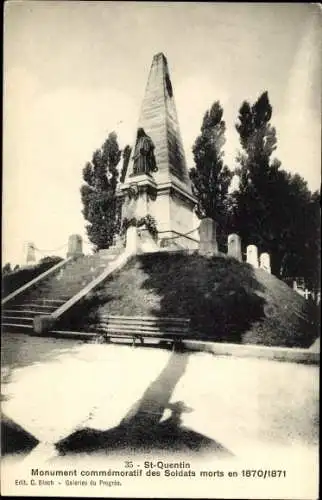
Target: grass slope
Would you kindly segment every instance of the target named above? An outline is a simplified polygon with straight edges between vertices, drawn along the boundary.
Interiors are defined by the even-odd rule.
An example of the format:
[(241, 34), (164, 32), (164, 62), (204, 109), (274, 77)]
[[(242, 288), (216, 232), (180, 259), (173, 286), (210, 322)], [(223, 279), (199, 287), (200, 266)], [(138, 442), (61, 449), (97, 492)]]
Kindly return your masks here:
[(100, 314), (185, 317), (190, 318), (195, 337), (235, 343), (253, 343), (267, 345), (309, 347), (317, 336), (317, 330), (313, 324), (314, 314), (310, 310), (310, 306), (304, 299), (275, 277), (260, 270), (254, 270), (250, 265), (225, 257), (205, 257), (198, 254), (172, 253), (162, 252), (138, 256), (130, 260), (124, 268), (109, 279), (90, 297), (85, 300), (73, 313), (73, 317), (69, 317), (69, 327), (95, 328)]

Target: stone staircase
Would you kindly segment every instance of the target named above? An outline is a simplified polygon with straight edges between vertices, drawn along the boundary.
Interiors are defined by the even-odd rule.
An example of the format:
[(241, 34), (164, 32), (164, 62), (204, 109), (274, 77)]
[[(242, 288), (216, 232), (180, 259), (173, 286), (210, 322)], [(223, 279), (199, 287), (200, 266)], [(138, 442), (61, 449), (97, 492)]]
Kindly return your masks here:
[(2, 327), (6, 328), (22, 330), (26, 329), (31, 330), (33, 329), (33, 320), (37, 315), (46, 314), (50, 314), (64, 303), (64, 299), (48, 300), (39, 298), (41, 299), (29, 300), (20, 304), (16, 303), (7, 306), (4, 310), (2, 316)]
[(50, 314), (52, 313), (102, 273), (107, 266), (112, 261), (121, 253), (122, 249), (111, 248), (93, 255), (81, 257), (68, 263), (65, 268), (59, 269), (55, 275), (49, 277), (30, 289), (8, 302), (5, 306), (2, 313), (2, 327), (10, 330), (15, 329), (21, 331), (32, 331), (34, 318), (39, 315)]

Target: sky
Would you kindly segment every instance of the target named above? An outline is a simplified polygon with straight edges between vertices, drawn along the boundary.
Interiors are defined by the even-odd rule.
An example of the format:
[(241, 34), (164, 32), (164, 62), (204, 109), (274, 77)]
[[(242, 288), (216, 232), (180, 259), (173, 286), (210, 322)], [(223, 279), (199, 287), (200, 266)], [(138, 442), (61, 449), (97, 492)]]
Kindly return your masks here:
[[(4, 114), (3, 177), (3, 263), (22, 264), (26, 261), (26, 242), (33, 242), (39, 250), (37, 257), (54, 254), (65, 256), (69, 234), (78, 233), (87, 241), (79, 190), (82, 183), (82, 168), (111, 131), (116, 130), (121, 148), (133, 140), (153, 54), (164, 52), (168, 61), (182, 136), (189, 168), (193, 166), (191, 148), (199, 132), (202, 118), (214, 101), (219, 100), (224, 109), (224, 117), (227, 127), (225, 151), (228, 167), (234, 169), (238, 140), (235, 124), (239, 108), (244, 99), (253, 102), (267, 89), (273, 109), (272, 123), (277, 129), (278, 146), (275, 156), (282, 161), (282, 168), (303, 176), (311, 190), (320, 189), (321, 117), (321, 9), (318, 4), (296, 3), (221, 3), (113, 2), (23, 1), (10, 0), (5, 4), (4, 33)], [(83, 248), (87, 253), (90, 248), (86, 243)]]

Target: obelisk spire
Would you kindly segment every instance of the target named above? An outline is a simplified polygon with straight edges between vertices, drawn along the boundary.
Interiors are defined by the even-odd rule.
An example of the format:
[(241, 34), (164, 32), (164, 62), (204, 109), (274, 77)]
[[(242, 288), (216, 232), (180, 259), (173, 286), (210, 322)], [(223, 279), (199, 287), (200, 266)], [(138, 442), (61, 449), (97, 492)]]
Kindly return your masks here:
[[(187, 168), (178, 120), (172, 85), (167, 60), (164, 54), (160, 52), (153, 57), (147, 84), (138, 122), (137, 128), (143, 128), (146, 134), (150, 136), (155, 146), (155, 155), (158, 172), (154, 177), (157, 183), (172, 181), (179, 184), (182, 189), (191, 195), (191, 186)], [(129, 163), (128, 176), (132, 170), (132, 162)]]

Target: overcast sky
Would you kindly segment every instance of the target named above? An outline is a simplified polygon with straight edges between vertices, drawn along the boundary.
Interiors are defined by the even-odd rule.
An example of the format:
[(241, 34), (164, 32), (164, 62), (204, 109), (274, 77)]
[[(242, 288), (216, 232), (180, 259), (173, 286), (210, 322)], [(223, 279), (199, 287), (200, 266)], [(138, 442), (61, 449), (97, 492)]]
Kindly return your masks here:
[[(321, 45), (321, 10), (317, 4), (276, 4), (109, 2), (10, 1), (6, 3), (4, 58), (5, 79), (4, 96), (4, 175), (3, 262), (23, 263), (25, 242), (32, 241), (39, 249), (52, 250), (66, 244), (69, 234), (78, 233), (86, 238), (79, 194), (83, 166), (112, 130), (117, 131), (121, 147), (132, 140), (153, 54), (162, 51), (167, 56), (188, 165), (192, 166), (191, 147), (198, 134), (203, 114), (216, 99), (222, 104), (227, 125), (226, 162), (233, 169), (238, 139), (234, 126), (240, 105), (244, 99), (253, 102), (264, 90), (268, 90), (273, 110), (272, 123), (277, 127), (278, 147), (276, 154), (285, 169), (303, 175), (312, 191), (320, 187)], [(62, 250), (49, 253), (65, 255), (66, 249)]]

